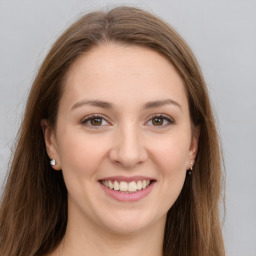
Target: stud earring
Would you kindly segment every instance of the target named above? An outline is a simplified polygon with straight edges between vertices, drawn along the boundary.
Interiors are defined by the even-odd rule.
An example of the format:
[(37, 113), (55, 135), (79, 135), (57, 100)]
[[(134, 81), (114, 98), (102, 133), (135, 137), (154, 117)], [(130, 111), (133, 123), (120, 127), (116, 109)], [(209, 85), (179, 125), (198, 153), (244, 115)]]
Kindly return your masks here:
[(51, 167), (52, 166), (55, 166), (56, 164), (55, 158), (54, 160), (53, 158), (50, 162)]

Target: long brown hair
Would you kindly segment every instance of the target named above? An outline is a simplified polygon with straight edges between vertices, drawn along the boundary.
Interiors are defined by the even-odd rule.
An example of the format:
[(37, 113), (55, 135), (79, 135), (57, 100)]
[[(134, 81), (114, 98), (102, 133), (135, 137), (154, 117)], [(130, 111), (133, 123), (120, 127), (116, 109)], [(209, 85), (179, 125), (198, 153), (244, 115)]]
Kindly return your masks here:
[(181, 193), (177, 200), (168, 212), (164, 238), (163, 251), (165, 256), (225, 256), (219, 213), (219, 203), (222, 193), (221, 153), (213, 114), (211, 108), (205, 83), (195, 57), (183, 39), (167, 24), (151, 14), (137, 8), (125, 7), (118, 7), (107, 12), (99, 11), (85, 15), (65, 31), (52, 47), (42, 65), (32, 86), (20, 131), (8, 178), (2, 198), (0, 210), (0, 256), (21, 256), (44, 255), (49, 253), (57, 247), (64, 236), (67, 222), (67, 192), (61, 172), (56, 172), (51, 169), (45, 147), (44, 140), (40, 125), (41, 119), (46, 118), (54, 128), (58, 109), (58, 103), (61, 96), (63, 81), (70, 66), (80, 55), (94, 47), (103, 43), (110, 42), (147, 47), (166, 57), (174, 66), (184, 82), (189, 103), (191, 119), (194, 125), (200, 125), (201, 129), (198, 152), (192, 174), (187, 176)]

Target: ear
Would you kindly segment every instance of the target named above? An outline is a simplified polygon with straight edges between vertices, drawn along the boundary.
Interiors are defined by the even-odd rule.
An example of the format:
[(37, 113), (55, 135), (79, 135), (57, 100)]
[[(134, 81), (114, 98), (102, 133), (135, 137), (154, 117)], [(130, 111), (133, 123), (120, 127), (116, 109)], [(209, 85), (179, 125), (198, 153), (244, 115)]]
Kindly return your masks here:
[(194, 126), (192, 132), (191, 142), (189, 150), (189, 159), (188, 168), (186, 169), (191, 169), (189, 168), (193, 167), (197, 153), (198, 149), (198, 145), (200, 134), (200, 126), (198, 125), (196, 126)]
[[(51, 127), (46, 119), (42, 119), (41, 122), (41, 127), (43, 132), (46, 148), (47, 153), (50, 159), (55, 159), (56, 164), (53, 166), (51, 167), (55, 170), (60, 170), (61, 168), (59, 157), (58, 150), (55, 133), (54, 129)], [(50, 165), (50, 162), (49, 163)]]

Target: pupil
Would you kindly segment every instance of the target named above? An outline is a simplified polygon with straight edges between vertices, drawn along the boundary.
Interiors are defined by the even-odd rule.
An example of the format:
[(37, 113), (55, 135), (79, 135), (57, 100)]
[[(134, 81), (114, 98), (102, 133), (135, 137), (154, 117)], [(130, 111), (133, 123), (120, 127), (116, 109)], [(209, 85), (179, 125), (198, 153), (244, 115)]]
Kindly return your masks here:
[(153, 124), (158, 126), (163, 124), (163, 119), (161, 118), (154, 118), (153, 120)]
[(101, 125), (102, 123), (102, 119), (100, 118), (95, 118), (91, 120), (91, 124), (97, 126)]

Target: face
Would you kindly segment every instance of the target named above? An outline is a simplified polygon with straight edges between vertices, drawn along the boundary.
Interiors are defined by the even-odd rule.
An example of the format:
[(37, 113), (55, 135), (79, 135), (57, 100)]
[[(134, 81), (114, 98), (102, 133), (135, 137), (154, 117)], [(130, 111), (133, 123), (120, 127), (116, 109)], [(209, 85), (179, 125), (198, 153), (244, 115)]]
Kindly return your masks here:
[(46, 120), (42, 121), (48, 155), (56, 160), (55, 170), (62, 170), (68, 194), (69, 223), (79, 226), (82, 222), (89, 226), (114, 232), (125, 233), (141, 231), (154, 226), (164, 226), (167, 212), (172, 206), (180, 193), (186, 176), (186, 170), (190, 168), (190, 163), (194, 160), (197, 149), (197, 139), (190, 121), (188, 102), (183, 82), (174, 68), (165, 58), (153, 51), (145, 48), (134, 46), (123, 46), (111, 43), (96, 47), (75, 61), (68, 72), (59, 106), (55, 131), (48, 125)]

